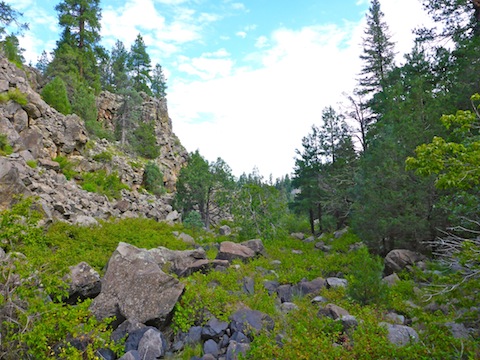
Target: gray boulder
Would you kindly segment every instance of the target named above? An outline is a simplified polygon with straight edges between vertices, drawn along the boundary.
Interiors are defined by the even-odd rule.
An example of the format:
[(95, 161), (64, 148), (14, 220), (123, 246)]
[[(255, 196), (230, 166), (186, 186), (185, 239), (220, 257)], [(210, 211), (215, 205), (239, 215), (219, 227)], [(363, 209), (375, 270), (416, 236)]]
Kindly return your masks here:
[(414, 266), (417, 262), (425, 260), (425, 256), (419, 253), (410, 250), (404, 249), (395, 249), (388, 253), (384, 260), (385, 266), (385, 274), (389, 275), (395, 272), (399, 272), (406, 268), (410, 266)]
[(230, 324), (230, 329), (234, 332), (241, 332), (248, 335), (250, 333), (256, 334), (264, 330), (272, 331), (274, 327), (274, 322), (272, 318), (266, 314), (256, 310), (252, 310), (247, 308), (242, 309), (238, 310), (230, 316), (231, 323)]
[(262, 240), (258, 239), (253, 239), (251, 240), (245, 241), (240, 244), (249, 248), (255, 252), (255, 255), (258, 255), (265, 256), (265, 249)]
[(255, 251), (246, 246), (228, 241), (220, 243), (220, 248), (215, 259), (232, 261), (236, 259), (241, 259), (239, 260), (245, 261), (254, 257), (255, 255)]
[(382, 322), (381, 325), (385, 327), (388, 331), (387, 335), (388, 339), (391, 343), (399, 346), (403, 346), (408, 344), (411, 342), (418, 342), (419, 338), (418, 334), (413, 328), (403, 325), (399, 325)]
[(219, 228), (219, 234), (225, 236), (232, 234), (230, 233), (232, 232), (230, 227), (226, 225), (224, 225)]
[(335, 320), (340, 319), (343, 317), (350, 315), (346, 310), (334, 304), (330, 303), (324, 307), (319, 310), (317, 315), (321, 317), (322, 316), (330, 317), (331, 318)]
[(164, 273), (149, 252), (121, 242), (109, 260), (104, 278), (100, 295), (95, 298), (91, 306), (92, 313), (99, 319), (114, 316), (118, 318), (133, 319), (142, 323), (149, 323), (159, 328), (168, 324), (174, 307), (184, 290), (184, 285), (173, 277)]
[(85, 262), (82, 262), (77, 265), (70, 267), (70, 272), (66, 278), (66, 282), (70, 284), (69, 289), (69, 296), (68, 303), (76, 303), (79, 299), (83, 300), (89, 298), (94, 298), (101, 292), (101, 280), (98, 272)]
[(250, 344), (246, 343), (239, 343), (235, 341), (231, 341), (227, 349), (226, 356), (226, 360), (234, 360), (243, 359), (250, 348)]
[(165, 354), (167, 345), (167, 343), (162, 333), (156, 329), (149, 328), (144, 334), (139, 343), (138, 347), (138, 351), (141, 359), (148, 360), (154, 360), (162, 358)]

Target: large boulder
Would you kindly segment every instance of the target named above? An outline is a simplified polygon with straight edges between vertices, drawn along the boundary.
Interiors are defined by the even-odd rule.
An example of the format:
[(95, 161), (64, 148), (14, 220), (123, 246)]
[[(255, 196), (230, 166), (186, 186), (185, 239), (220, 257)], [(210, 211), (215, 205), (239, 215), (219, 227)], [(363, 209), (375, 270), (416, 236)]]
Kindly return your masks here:
[(151, 324), (162, 329), (170, 321), (173, 309), (184, 290), (184, 285), (173, 277), (163, 272), (152, 255), (146, 250), (121, 242), (109, 260), (104, 278), (100, 295), (94, 299), (90, 309), (98, 319), (115, 316), (119, 319), (134, 319), (139, 322)]
[(0, 210), (10, 207), (13, 203), (16, 195), (23, 194), (27, 196), (31, 195), (31, 193), (24, 184), (21, 180), (20, 168), (16, 166), (6, 158), (0, 156)]
[(228, 241), (220, 243), (220, 248), (217, 254), (216, 258), (220, 260), (225, 260), (232, 261), (236, 259), (241, 259), (239, 260), (245, 261), (255, 256), (255, 251), (244, 245), (239, 244)]
[(419, 253), (410, 250), (404, 249), (396, 249), (389, 252), (386, 256), (384, 260), (385, 266), (385, 274), (389, 275), (393, 273), (397, 273), (408, 267), (413, 266), (418, 262), (424, 260), (425, 256)]

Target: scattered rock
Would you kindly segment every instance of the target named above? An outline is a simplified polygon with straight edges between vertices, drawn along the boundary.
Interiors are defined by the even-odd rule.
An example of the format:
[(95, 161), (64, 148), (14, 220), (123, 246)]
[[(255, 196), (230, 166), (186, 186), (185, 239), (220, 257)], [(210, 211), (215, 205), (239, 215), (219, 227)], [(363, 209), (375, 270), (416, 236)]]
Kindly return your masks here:
[(156, 329), (149, 328), (144, 334), (139, 343), (138, 347), (138, 351), (141, 359), (157, 359), (162, 358), (165, 354), (167, 343), (162, 333)]
[(303, 233), (291, 233), (290, 236), (296, 239), (300, 240), (304, 240), (305, 236)]
[(400, 279), (396, 273), (393, 273), (383, 278), (382, 281), (388, 285), (388, 286), (392, 286), (399, 281), (400, 281)]
[(348, 283), (346, 279), (334, 277), (330, 277), (326, 279), (327, 288), (336, 288), (341, 287), (346, 288)]
[(329, 317), (335, 320), (341, 318), (345, 316), (350, 315), (346, 310), (334, 304), (330, 303), (323, 308), (319, 309), (317, 316), (324, 316)]
[(274, 322), (272, 318), (266, 314), (259, 311), (245, 308), (238, 310), (230, 316), (231, 324), (230, 322), (230, 327), (233, 332), (237, 331), (246, 334), (256, 334), (263, 330), (272, 331), (274, 327)]
[(388, 329), (388, 339), (391, 343), (399, 346), (403, 346), (408, 344), (411, 342), (419, 342), (419, 337), (417, 333), (413, 328), (403, 325), (398, 325), (382, 322), (381, 325)]
[(83, 300), (96, 297), (101, 292), (101, 280), (99, 274), (89, 265), (85, 262), (82, 262), (77, 265), (70, 267), (70, 271), (65, 280), (70, 284), (69, 291), (69, 297), (66, 303), (76, 304), (78, 300)]
[(256, 256), (265, 256), (265, 249), (262, 240), (258, 239), (254, 239), (246, 241), (245, 241), (240, 244), (249, 248), (254, 251)]
[(231, 234), (231, 232), (232, 232), (230, 227), (226, 225), (224, 225), (219, 228), (219, 234), (223, 236), (227, 236)]

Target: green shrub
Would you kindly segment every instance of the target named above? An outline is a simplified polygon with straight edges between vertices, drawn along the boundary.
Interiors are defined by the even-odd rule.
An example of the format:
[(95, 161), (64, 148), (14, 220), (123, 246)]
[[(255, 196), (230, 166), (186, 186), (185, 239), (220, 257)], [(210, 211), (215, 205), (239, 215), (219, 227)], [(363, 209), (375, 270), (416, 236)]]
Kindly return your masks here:
[(384, 267), (382, 259), (374, 255), (370, 255), (366, 247), (361, 247), (356, 254), (356, 261), (352, 264), (351, 271), (348, 278), (347, 294), (353, 299), (363, 305), (375, 303), (383, 303), (386, 298), (387, 290), (387, 285), (382, 281), (383, 269)]
[(52, 160), (58, 163), (59, 163), (60, 169), (67, 179), (69, 180), (73, 178), (78, 174), (76, 170), (75, 169), (76, 164), (75, 163), (70, 161), (67, 157), (61, 156), (58, 156)]
[(27, 104), (28, 102), (26, 94), (22, 93), (18, 88), (13, 88), (15, 89), (9, 89), (8, 92), (0, 94), (0, 103), (5, 103), (11, 100), (23, 106)]
[(201, 217), (201, 214), (197, 211), (191, 211), (186, 214), (186, 215), (183, 220), (183, 223), (185, 227), (195, 229), (200, 229), (204, 227), (205, 226)]
[(134, 130), (133, 135), (130, 140), (132, 146), (135, 152), (140, 155), (148, 159), (153, 159), (157, 158), (160, 154), (160, 149), (156, 142), (155, 130), (153, 121), (148, 123), (140, 123), (138, 127)]
[(46, 84), (41, 93), (42, 97), (46, 102), (57, 110), (61, 113), (66, 115), (71, 113), (72, 109), (70, 102), (68, 98), (66, 86), (63, 80), (59, 77), (55, 77), (53, 80)]
[(153, 162), (148, 162), (145, 166), (143, 177), (143, 183), (146, 190), (156, 195), (162, 195), (165, 191), (163, 184), (163, 175), (159, 168), (157, 164)]
[(117, 172), (113, 172), (109, 174), (104, 170), (100, 170), (95, 172), (85, 173), (82, 174), (82, 188), (87, 191), (99, 193), (106, 196), (111, 199), (116, 199), (120, 198), (122, 189), (130, 189), (127, 185), (121, 182)]
[(12, 153), (13, 151), (13, 150), (8, 141), (7, 135), (3, 134), (0, 134), (0, 155), (8, 155)]
[(113, 154), (110, 152), (106, 151), (102, 151), (102, 152), (93, 156), (93, 160), (100, 162), (106, 163), (111, 162), (113, 158)]
[(26, 163), (29, 167), (33, 168), (33, 169), (37, 167), (37, 161), (35, 160), (27, 160)]

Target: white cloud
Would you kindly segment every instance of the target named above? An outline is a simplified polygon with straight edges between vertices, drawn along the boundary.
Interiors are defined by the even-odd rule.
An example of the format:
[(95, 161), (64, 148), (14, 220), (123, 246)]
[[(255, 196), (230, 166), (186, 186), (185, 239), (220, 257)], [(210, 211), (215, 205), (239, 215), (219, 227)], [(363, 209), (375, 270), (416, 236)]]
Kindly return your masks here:
[(223, 48), (214, 52), (208, 53), (204, 53), (199, 57), (191, 59), (185, 56), (180, 56), (179, 61), (177, 65), (177, 69), (189, 75), (196, 76), (203, 80), (209, 80), (221, 77), (227, 77), (231, 74), (234, 63), (234, 61), (228, 57), (230, 54)]
[(232, 3), (231, 5), (232, 9), (237, 10), (246, 10), (246, 6), (242, 3), (235, 2), (237, 3)]
[[(191, 83), (174, 83), (169, 94), (170, 111), (174, 122), (174, 129), (191, 152), (198, 148), (209, 160), (221, 156), (231, 165), (236, 175), (251, 171), (256, 165), (263, 174), (283, 175), (292, 170), (295, 148), (300, 146), (301, 138), (308, 132), (311, 125), (320, 119), (323, 107), (336, 102), (341, 92), (353, 85), (353, 77), (356, 66), (352, 66), (352, 58), (358, 58), (358, 54), (350, 49), (339, 50), (339, 44), (349, 34), (333, 27), (306, 27), (299, 31), (284, 29), (279, 30), (272, 35), (273, 48), (261, 53), (265, 66), (256, 70), (234, 72), (229, 76), (208, 81), (198, 81)], [(198, 113), (213, 113), (215, 120), (206, 124), (191, 124), (190, 119), (198, 118)]]
[[(311, 125), (320, 123), (322, 108), (330, 105), (337, 107), (339, 101), (345, 100), (343, 93), (353, 91), (361, 66), (359, 56), (362, 50), (361, 45), (365, 24), (363, 20), (356, 23), (345, 22), (342, 26), (306, 26), (297, 31), (286, 28), (276, 30), (270, 36), (257, 38), (257, 50), (245, 58), (262, 65), (256, 69), (232, 67), (228, 76), (201, 81), (174, 81), (169, 90), (169, 106), (175, 132), (189, 151), (198, 150), (211, 161), (220, 156), (230, 165), (236, 175), (251, 171), (256, 165), (263, 175), (281, 176), (293, 170), (295, 149), (301, 147), (301, 140), (310, 130)], [(428, 18), (420, 9), (416, 0), (405, 0), (401, 3), (394, 0), (381, 0), (384, 12), (399, 53), (408, 52), (412, 46), (412, 27)], [(197, 123), (191, 120), (201, 119), (204, 114), (209, 114), (209, 121)], [(261, 48), (268, 42), (270, 46)]]
[(246, 39), (247, 33), (244, 31), (239, 31), (234, 34), (239, 37), (244, 39), (245, 37)]
[(267, 37), (265, 36), (260, 36), (256, 39), (255, 46), (255, 47), (261, 49), (267, 46), (268, 46), (268, 42), (269, 42)]

